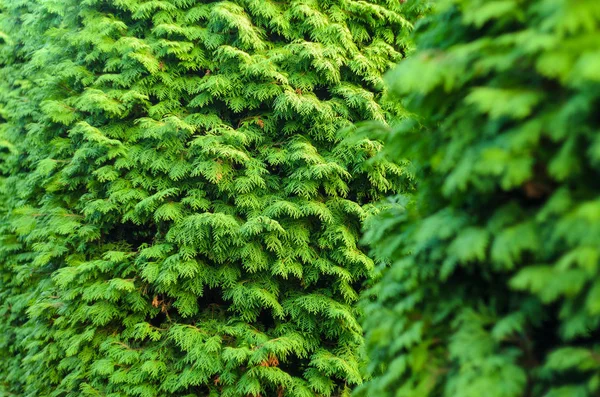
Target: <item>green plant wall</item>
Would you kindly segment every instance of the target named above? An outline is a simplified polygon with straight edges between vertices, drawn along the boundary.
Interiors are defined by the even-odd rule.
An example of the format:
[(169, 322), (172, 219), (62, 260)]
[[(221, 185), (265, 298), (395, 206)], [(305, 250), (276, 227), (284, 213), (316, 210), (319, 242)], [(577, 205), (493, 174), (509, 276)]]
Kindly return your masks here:
[(354, 121), (391, 119), (401, 111), (397, 104), (385, 104), (382, 75), (410, 49), (407, 36), (412, 27), (402, 8), (412, 15), (419, 11), (398, 1), (312, 0), (271, 1), (267, 0), (204, 1), (188, 0), (1, 0), (0, 5), (0, 303), (0, 385), (9, 396), (341, 396), (362, 381), (360, 347), (364, 339), (356, 305), (361, 284), (372, 272), (373, 262), (358, 242), (363, 222), (377, 210), (374, 203), (387, 194), (404, 189), (408, 175), (403, 167), (373, 159), (382, 147), (376, 140), (350, 139)]

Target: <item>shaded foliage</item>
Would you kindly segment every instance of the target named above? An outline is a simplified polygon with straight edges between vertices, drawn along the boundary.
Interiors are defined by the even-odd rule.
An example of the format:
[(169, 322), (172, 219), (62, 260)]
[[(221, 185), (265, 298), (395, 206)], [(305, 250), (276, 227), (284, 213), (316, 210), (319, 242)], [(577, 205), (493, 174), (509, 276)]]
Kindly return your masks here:
[(391, 88), (413, 114), (387, 134), (385, 149), (389, 159), (414, 161), (418, 192), (413, 196), (397, 196), (393, 208), (371, 223), (366, 238), (377, 258), (392, 264), (380, 266), (381, 277), (365, 297), (367, 345), (371, 360), (369, 372), (373, 377), (357, 394), (372, 396), (450, 396), (454, 397), (595, 396), (600, 390), (599, 332), (600, 328), (600, 209), (598, 177), (600, 173), (600, 4), (596, 1), (543, 0), (521, 1), (454, 0), (437, 2), (436, 12), (417, 29), (417, 51), (388, 77)]

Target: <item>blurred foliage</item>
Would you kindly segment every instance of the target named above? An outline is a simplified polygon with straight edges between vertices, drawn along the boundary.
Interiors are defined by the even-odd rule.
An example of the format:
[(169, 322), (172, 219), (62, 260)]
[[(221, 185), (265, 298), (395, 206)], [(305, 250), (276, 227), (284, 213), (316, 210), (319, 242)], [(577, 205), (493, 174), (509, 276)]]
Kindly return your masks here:
[(596, 0), (458, 0), (437, 2), (435, 13), (417, 27), (417, 51), (387, 77), (392, 90), (412, 114), (390, 131), (385, 131), (387, 156), (400, 163), (410, 158), (416, 170), (416, 195), (393, 197), (391, 209), (371, 223), (365, 238), (380, 261), (380, 278), (364, 298), (367, 349), (371, 357), (369, 372), (373, 378), (357, 391), (362, 396), (520, 397), (524, 396), (567, 397), (598, 396), (600, 387), (600, 3)]

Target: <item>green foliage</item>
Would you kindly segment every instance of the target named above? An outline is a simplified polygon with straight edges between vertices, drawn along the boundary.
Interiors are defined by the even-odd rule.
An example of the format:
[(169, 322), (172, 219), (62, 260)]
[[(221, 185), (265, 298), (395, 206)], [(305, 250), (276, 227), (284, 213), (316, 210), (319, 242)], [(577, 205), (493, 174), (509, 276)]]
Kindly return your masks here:
[(365, 325), (373, 379), (360, 388), (359, 396), (446, 396), (450, 397), (593, 396), (600, 394), (600, 209), (598, 177), (600, 173), (600, 3), (595, 0), (506, 0), (500, 1), (456, 0), (438, 2), (436, 12), (417, 29), (417, 51), (388, 77), (393, 92), (401, 96), (411, 116), (389, 132), (385, 151), (394, 160), (410, 159), (417, 170), (417, 194), (396, 198), (394, 207), (371, 223), (365, 239), (373, 245), (374, 254), (392, 266), (381, 265), (381, 278), (365, 296)]
[(407, 176), (405, 168), (374, 159), (382, 144), (370, 139), (349, 139), (355, 120), (387, 120), (401, 110), (394, 104), (385, 104), (382, 75), (410, 49), (407, 35), (411, 28), (399, 1), (243, 0), (221, 1), (169, 0), (0, 0), (0, 302), (0, 377), (5, 393), (22, 396), (340, 396), (361, 382), (359, 350), (363, 340), (356, 303), (361, 283), (371, 274), (373, 263), (357, 242), (363, 222), (378, 209), (372, 203), (404, 186)]

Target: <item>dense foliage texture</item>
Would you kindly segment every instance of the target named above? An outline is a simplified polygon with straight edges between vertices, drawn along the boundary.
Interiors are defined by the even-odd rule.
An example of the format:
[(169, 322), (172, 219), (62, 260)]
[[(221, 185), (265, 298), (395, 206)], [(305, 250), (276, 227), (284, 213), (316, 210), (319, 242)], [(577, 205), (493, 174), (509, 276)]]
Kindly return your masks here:
[(436, 13), (417, 29), (417, 52), (401, 64), (389, 79), (395, 93), (404, 96), (407, 109), (416, 114), (391, 132), (385, 149), (393, 159), (411, 158), (417, 170), (417, 196), (396, 199), (396, 208), (371, 225), (367, 238), (374, 246), (375, 254), (391, 262), (365, 300), (367, 341), (373, 377), (358, 393), (367, 396), (521, 397), (525, 396), (568, 397), (598, 396), (600, 390), (600, 2), (596, 0), (458, 0), (438, 2)]
[(382, 73), (404, 56), (410, 24), (401, 15), (403, 2), (383, 0), (235, 0), (229, 1), (157, 0), (0, 0), (0, 201), (0, 378), (5, 394), (23, 396), (342, 396), (362, 380), (359, 369), (362, 330), (356, 319), (358, 288), (374, 266), (357, 243), (363, 222), (374, 210), (373, 202), (404, 185), (404, 168), (372, 159), (380, 149), (380, 143), (366, 139), (345, 140), (343, 132), (357, 120), (385, 120), (399, 109), (377, 105), (383, 93)]

